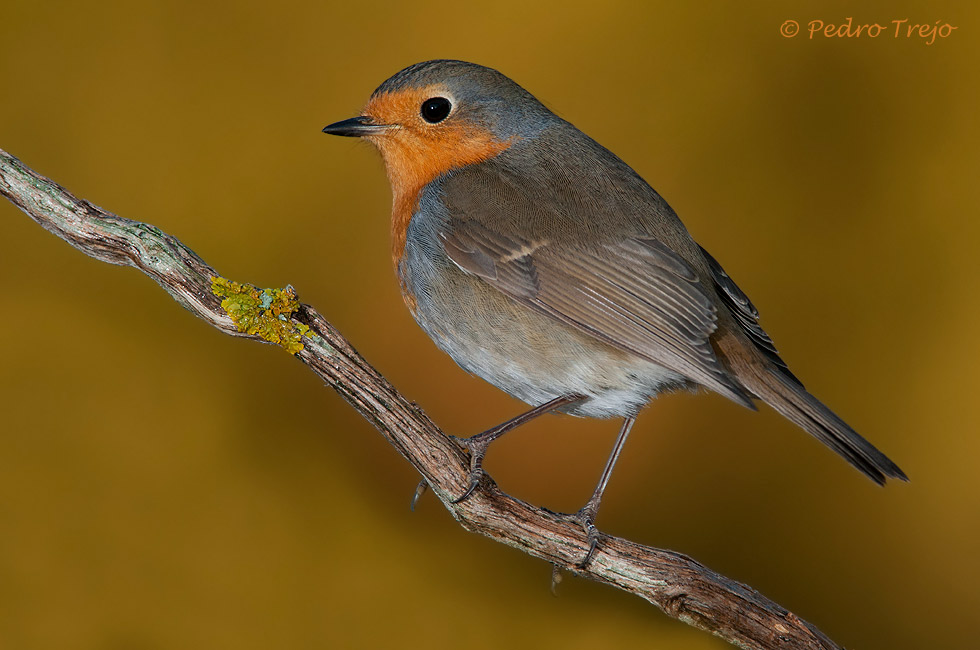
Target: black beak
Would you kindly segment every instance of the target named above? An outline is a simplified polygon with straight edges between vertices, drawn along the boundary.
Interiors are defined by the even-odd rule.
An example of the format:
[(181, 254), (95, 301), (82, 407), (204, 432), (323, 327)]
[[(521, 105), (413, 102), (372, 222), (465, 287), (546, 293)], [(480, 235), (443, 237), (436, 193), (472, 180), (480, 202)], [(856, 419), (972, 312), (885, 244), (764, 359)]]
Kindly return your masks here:
[(323, 128), (323, 132), (327, 134), (348, 137), (360, 137), (380, 134), (391, 128), (391, 125), (377, 124), (373, 123), (369, 117), (363, 116), (359, 116), (331, 124)]

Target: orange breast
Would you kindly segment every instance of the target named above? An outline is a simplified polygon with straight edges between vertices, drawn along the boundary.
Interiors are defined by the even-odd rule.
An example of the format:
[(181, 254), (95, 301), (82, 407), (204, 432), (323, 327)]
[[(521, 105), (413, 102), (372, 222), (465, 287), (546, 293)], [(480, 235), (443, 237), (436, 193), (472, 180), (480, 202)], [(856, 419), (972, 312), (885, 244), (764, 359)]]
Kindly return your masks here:
[(447, 172), (492, 158), (511, 146), (512, 140), (501, 140), (486, 128), (453, 116), (438, 124), (426, 124), (419, 115), (421, 104), (429, 98), (447, 95), (445, 90), (437, 85), (420, 89), (412, 89), (383, 94), (373, 98), (363, 112), (379, 123), (400, 125), (396, 128), (370, 138), (382, 153), (393, 194), (392, 225), (392, 254), (396, 269), (404, 253), (408, 225), (418, 206), (420, 195), (425, 186)]

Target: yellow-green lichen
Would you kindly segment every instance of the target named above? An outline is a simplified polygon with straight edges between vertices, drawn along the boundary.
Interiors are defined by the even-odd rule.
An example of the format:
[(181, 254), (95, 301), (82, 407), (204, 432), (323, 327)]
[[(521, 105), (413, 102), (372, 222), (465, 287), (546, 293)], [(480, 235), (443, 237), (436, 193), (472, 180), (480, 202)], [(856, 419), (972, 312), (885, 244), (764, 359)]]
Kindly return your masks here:
[(251, 285), (243, 284), (220, 277), (212, 277), (212, 291), (215, 295), (223, 298), (221, 305), (233, 320), (239, 332), (256, 335), (285, 349), (291, 354), (296, 354), (304, 348), (301, 341), (303, 337), (312, 337), (309, 327), (290, 318), (300, 305), (294, 290), (290, 285), (283, 289), (260, 289)]

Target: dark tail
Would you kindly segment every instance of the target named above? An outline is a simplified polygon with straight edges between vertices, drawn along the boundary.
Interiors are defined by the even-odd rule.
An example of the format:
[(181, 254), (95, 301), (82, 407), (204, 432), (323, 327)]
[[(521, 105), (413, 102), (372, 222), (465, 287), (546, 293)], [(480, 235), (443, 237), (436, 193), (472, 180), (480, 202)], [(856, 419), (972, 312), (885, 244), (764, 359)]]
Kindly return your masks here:
[(890, 459), (856, 432), (828, 408), (806, 391), (780, 360), (778, 364), (764, 354), (754, 345), (732, 331), (722, 332), (715, 341), (716, 350), (742, 385), (755, 396), (768, 404), (778, 412), (837, 453), (879, 485), (883, 485), (888, 477), (908, 481), (906, 474)]
[(792, 379), (782, 374), (778, 369), (753, 364), (739, 373), (739, 379), (751, 391), (785, 417), (829, 447), (878, 484), (883, 485), (888, 477), (908, 481), (906, 474), (892, 461)]
[(899, 467), (803, 388), (778, 355), (771, 339), (758, 324), (758, 312), (747, 297), (709, 253), (701, 248), (711, 272), (718, 295), (733, 320), (728, 324), (723, 317), (712, 340), (716, 353), (743, 386), (778, 412), (832, 449), (877, 483), (883, 485), (887, 478), (909, 480)]

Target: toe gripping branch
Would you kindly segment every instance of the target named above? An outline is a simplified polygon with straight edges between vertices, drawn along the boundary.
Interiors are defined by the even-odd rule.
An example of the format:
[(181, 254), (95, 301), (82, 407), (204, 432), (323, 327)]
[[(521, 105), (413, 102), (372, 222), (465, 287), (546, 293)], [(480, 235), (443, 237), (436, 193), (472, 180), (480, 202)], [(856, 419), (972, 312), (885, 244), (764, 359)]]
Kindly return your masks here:
[[(464, 502), (476, 492), (486, 474), (483, 468), (483, 460), (490, 444), (507, 432), (547, 412), (586, 399), (580, 395), (570, 395), (556, 398), (506, 422), (481, 433), (468, 438), (456, 438), (457, 442), (470, 453), (470, 467), (467, 486), (461, 495), (449, 502), (454, 505)], [(602, 497), (609, 478), (635, 420), (635, 417), (627, 417), (624, 422), (596, 488), (586, 505), (572, 516), (582, 526), (587, 538), (588, 550), (579, 567), (584, 569), (593, 558), (601, 535), (594, 523)], [(412, 498), (411, 507), (413, 511), (419, 499), (427, 489), (427, 484), (423, 479), (418, 485)]]
[(568, 395), (555, 398), (495, 427), (468, 438), (457, 438), (457, 442), (469, 452), (471, 461), (469, 476), (469, 483), (464, 493), (452, 501), (451, 504), (458, 504), (472, 496), (485, 474), (482, 465), (487, 449), (491, 443), (508, 432), (546, 413), (556, 409), (586, 399), (581, 395)]

